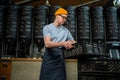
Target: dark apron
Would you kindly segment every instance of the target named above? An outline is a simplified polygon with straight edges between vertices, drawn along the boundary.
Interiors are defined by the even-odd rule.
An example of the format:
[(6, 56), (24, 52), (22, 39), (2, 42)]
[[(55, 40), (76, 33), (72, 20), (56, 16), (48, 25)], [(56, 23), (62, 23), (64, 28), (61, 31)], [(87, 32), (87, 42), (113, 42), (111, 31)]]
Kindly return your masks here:
[(47, 48), (45, 51), (45, 53), (43, 59), (40, 76), (40, 79), (38, 80), (66, 80), (66, 75), (65, 64), (64, 59), (62, 55), (62, 50), (59, 48)]

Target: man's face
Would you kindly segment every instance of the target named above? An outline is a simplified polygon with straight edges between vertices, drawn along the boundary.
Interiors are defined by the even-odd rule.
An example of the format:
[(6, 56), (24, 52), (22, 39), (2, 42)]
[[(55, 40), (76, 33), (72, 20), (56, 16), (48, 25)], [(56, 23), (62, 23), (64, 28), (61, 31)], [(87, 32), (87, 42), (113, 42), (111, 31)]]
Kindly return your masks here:
[(64, 24), (67, 18), (67, 15), (63, 14), (60, 14), (57, 16), (58, 22), (60, 25)]

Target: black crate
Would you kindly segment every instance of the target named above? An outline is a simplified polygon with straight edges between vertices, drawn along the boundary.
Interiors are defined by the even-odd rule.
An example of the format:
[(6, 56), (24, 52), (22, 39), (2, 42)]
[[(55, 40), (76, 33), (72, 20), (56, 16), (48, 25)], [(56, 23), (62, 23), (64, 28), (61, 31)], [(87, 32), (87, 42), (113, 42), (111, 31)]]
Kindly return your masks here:
[(116, 72), (120, 73), (120, 60), (100, 60), (88, 59), (90, 60), (79, 61), (78, 64), (78, 68), (79, 72)]
[(119, 78), (120, 74), (114, 73), (79, 73), (78, 80), (120, 80), (120, 76)]

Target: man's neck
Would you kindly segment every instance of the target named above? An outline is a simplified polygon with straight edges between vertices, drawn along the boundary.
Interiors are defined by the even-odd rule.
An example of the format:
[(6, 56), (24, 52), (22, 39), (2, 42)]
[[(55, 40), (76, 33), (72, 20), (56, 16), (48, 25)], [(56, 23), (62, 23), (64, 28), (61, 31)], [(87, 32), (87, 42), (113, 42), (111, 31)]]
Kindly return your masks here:
[(61, 25), (56, 21), (53, 22), (53, 24), (57, 27)]

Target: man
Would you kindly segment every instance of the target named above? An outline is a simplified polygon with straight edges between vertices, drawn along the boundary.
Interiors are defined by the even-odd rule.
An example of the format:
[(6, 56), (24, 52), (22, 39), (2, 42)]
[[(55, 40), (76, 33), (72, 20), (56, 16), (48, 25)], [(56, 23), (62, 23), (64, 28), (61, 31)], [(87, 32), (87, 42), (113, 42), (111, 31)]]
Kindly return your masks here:
[(72, 44), (76, 43), (75, 42), (71, 34), (68, 29), (63, 26), (63, 25), (65, 22), (67, 18), (68, 14), (67, 10), (63, 9), (64, 8), (59, 8), (55, 13), (55, 18), (54, 22), (47, 25), (43, 28), (43, 34), (45, 46), (45, 49), (46, 47), (45, 52), (43, 58), (42, 66), (40, 76), (40, 80), (66, 80), (66, 72), (64, 59), (62, 55), (62, 51), (61, 48), (64, 47), (67, 49), (69, 49), (73, 47)]

